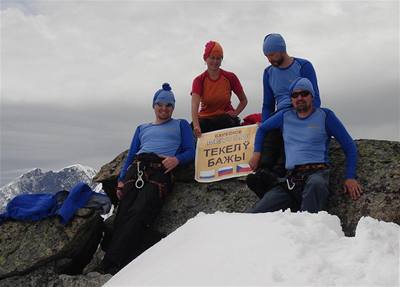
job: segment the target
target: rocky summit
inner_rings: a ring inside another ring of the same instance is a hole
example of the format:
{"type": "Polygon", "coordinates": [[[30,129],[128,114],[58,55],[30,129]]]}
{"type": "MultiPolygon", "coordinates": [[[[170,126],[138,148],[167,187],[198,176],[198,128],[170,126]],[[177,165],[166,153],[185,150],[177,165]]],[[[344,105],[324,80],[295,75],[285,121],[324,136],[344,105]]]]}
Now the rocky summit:
{"type": "MultiPolygon", "coordinates": [[[[102,220],[97,213],[87,212],[83,208],[67,227],[60,224],[57,217],[33,223],[7,222],[0,226],[0,286],[100,286],[109,279],[111,275],[101,275],[97,273],[80,274],[87,261],[81,259],[89,250],[90,242],[100,234],[102,220]]],[[[372,140],[356,140],[359,156],[357,173],[364,192],[359,200],[353,202],[348,195],[343,193],[343,182],[345,158],[340,146],[333,140],[330,147],[331,170],[330,185],[331,194],[327,211],[339,217],[345,234],[349,236],[354,235],[356,224],[362,216],[369,216],[377,219],[400,224],[400,142],[372,140]]],[[[175,230],[200,212],[211,213],[218,211],[233,212],[245,212],[257,202],[258,198],[247,186],[244,178],[229,179],[213,183],[198,183],[193,180],[194,170],[192,166],[178,168],[174,173],[176,181],[174,190],[167,198],[161,213],[153,227],[154,231],[167,235],[175,230]]],[[[103,188],[116,204],[115,189],[118,175],[127,154],[126,150],[101,168],[94,180],[103,184],[103,188]]]]}
{"type": "Polygon", "coordinates": [[[81,208],[76,214],[73,220],[66,225],[61,224],[59,218],[55,217],[35,222],[24,222],[8,221],[0,225],[0,286],[98,286],[110,279],[99,274],[93,274],[87,278],[82,276],[71,276],[81,274],[84,268],[89,262],[96,249],[102,233],[103,218],[92,209],[81,208]],[[96,281],[99,285],[92,285],[96,281]],[[65,274],[61,278],[60,274],[65,274]]]}
{"type": "MultiPolygon", "coordinates": [[[[357,169],[358,179],[362,185],[364,193],[359,200],[353,201],[348,195],[343,193],[343,182],[345,162],[345,157],[338,143],[333,140],[330,146],[329,156],[331,163],[330,187],[331,195],[327,212],[339,216],[345,235],[354,235],[356,224],[363,215],[390,222],[400,223],[400,142],[377,140],[355,140],[359,156],[357,169]]],[[[198,183],[193,180],[194,171],[192,166],[177,169],[175,173],[176,183],[173,193],[168,196],[162,211],[155,225],[156,229],[162,233],[169,234],[199,212],[211,213],[216,211],[237,212],[244,212],[253,206],[257,201],[257,197],[247,186],[244,178],[229,179],[213,183],[198,183]]],[[[116,202],[115,189],[118,175],[128,151],[124,151],[109,163],[103,166],[93,180],[103,183],[103,187],[107,194],[116,202]]]]}

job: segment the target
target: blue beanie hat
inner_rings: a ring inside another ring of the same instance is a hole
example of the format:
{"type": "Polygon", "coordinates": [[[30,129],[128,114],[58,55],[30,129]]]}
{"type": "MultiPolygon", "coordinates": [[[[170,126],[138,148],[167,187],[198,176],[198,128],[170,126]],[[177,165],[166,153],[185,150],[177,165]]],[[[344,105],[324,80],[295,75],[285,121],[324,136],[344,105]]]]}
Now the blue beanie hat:
{"type": "Polygon", "coordinates": [[[314,98],[314,91],[313,86],[310,80],[306,78],[304,78],[298,77],[293,81],[289,87],[290,95],[296,90],[307,91],[309,91],[314,98]]]}
{"type": "Polygon", "coordinates": [[[174,95],[169,84],[168,83],[164,83],[162,86],[162,89],[158,90],[154,95],[153,100],[153,107],[154,109],[154,105],[158,103],[168,104],[172,104],[173,108],[175,107],[175,100],[174,95]]]}
{"type": "Polygon", "coordinates": [[[283,38],[280,34],[269,34],[264,38],[263,47],[263,51],[265,55],[266,55],[273,52],[286,52],[286,46],[285,42],[283,38]]]}

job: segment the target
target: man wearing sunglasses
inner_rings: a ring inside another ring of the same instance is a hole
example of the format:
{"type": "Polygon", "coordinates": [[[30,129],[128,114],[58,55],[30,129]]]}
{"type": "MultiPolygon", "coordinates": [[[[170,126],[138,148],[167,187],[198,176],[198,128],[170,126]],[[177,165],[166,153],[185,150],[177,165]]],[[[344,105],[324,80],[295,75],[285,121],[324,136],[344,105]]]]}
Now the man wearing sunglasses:
{"type": "Polygon", "coordinates": [[[289,88],[293,108],[274,115],[265,121],[259,128],[256,135],[254,153],[249,163],[252,169],[256,170],[259,164],[261,156],[260,152],[266,133],[273,129],[281,129],[283,136],[286,159],[286,166],[287,173],[285,177],[280,179],[273,188],[266,192],[262,198],[250,212],[254,213],[275,211],[289,208],[293,211],[299,211],[317,212],[325,209],[329,192],[328,188],[329,180],[328,147],[329,141],[332,136],[339,142],[346,155],[346,177],[344,183],[344,191],[348,193],[353,200],[357,200],[363,191],[356,179],[356,171],[357,151],[354,142],[340,121],[331,110],[314,106],[314,97],[315,93],[312,83],[306,78],[297,78],[289,88]]]}
{"type": "MultiPolygon", "coordinates": [[[[286,50],[286,44],[284,38],[279,34],[269,34],[264,38],[263,45],[263,51],[270,64],[264,71],[263,78],[263,93],[262,122],[268,119],[276,112],[282,111],[291,107],[291,103],[289,91],[289,86],[296,78],[301,77],[308,78],[312,84],[314,92],[313,103],[314,107],[320,107],[320,100],[317,79],[313,66],[310,61],[303,59],[289,56],[286,50]]],[[[254,174],[250,174],[247,179],[248,186],[261,198],[263,194],[263,187],[272,183],[276,177],[284,174],[284,155],[282,135],[279,130],[270,130],[266,136],[263,144],[262,157],[259,170],[254,174]]]]}
{"type": "Polygon", "coordinates": [[[172,118],[175,105],[174,95],[169,84],[165,83],[155,94],[153,98],[153,107],[155,115],[155,121],[137,126],[128,154],[118,179],[117,196],[120,201],[114,224],[112,233],[107,233],[102,245],[106,252],[97,272],[115,274],[143,251],[143,239],[152,231],[148,229],[161,209],[166,195],[170,194],[172,187],[171,171],[179,165],[186,164],[193,161],[195,152],[193,134],[189,123],[185,120],[172,118]]]}

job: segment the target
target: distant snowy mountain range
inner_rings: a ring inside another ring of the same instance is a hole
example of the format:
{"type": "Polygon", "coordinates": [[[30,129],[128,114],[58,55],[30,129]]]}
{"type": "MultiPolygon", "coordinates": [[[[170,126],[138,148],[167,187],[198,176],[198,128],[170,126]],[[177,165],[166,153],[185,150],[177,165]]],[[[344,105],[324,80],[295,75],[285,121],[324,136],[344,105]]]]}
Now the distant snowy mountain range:
{"type": "Polygon", "coordinates": [[[22,175],[13,181],[0,188],[0,210],[4,208],[8,201],[17,195],[23,193],[54,193],[61,190],[69,190],[80,181],[87,183],[94,191],[98,192],[102,189],[102,185],[97,183],[92,183],[92,179],[95,175],[97,173],[95,169],[85,166],[79,164],[75,164],[64,168],[58,171],[51,171],[43,172],[40,168],[36,168],[22,175]]]}

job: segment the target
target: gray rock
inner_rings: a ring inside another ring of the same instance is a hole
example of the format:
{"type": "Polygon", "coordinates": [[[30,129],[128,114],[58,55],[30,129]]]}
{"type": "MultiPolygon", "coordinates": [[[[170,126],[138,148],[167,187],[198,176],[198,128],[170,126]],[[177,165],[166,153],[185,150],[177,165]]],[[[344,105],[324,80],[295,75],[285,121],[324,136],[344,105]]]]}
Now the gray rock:
{"type": "Polygon", "coordinates": [[[80,256],[90,251],[88,246],[93,238],[100,235],[102,224],[102,219],[99,214],[93,212],[90,214],[84,213],[89,217],[81,217],[75,216],[73,220],[66,226],[60,223],[59,219],[55,217],[35,222],[23,222],[9,221],[0,225],[0,278],[3,278],[26,273],[53,261],[58,270],[70,270],[67,272],[72,272],[81,268],[80,264],[85,264],[85,262],[79,262],[80,256]]]}
{"type": "Polygon", "coordinates": [[[117,178],[118,177],[124,161],[127,156],[129,150],[125,150],[127,151],[122,152],[118,155],[113,160],[106,164],[105,164],[101,167],[99,172],[93,177],[93,181],[98,182],[105,182],[110,181],[114,182],[117,178]]]}
{"type": "Polygon", "coordinates": [[[128,149],[120,154],[110,162],[102,166],[100,170],[93,178],[93,182],[101,182],[103,190],[105,191],[114,205],[118,204],[118,200],[116,196],[115,189],[117,181],[118,176],[123,164],[123,162],[128,155],[128,149]]]}
{"type": "Polygon", "coordinates": [[[244,212],[254,205],[257,200],[257,196],[252,191],[248,189],[244,178],[235,178],[207,184],[191,183],[186,183],[178,182],[173,191],[167,198],[160,215],[155,223],[154,228],[160,232],[165,234],[169,234],[182,225],[189,219],[195,216],[200,212],[213,213],[217,211],[234,212],[244,212]]]}
{"type": "Polygon", "coordinates": [[[100,264],[105,254],[105,253],[101,248],[99,245],[91,260],[87,266],[84,269],[82,273],[85,274],[87,274],[93,272],[100,264]]]}
{"type": "Polygon", "coordinates": [[[5,287],[36,287],[40,286],[55,287],[94,287],[101,286],[107,282],[112,276],[109,274],[104,275],[97,273],[93,272],[86,275],[71,276],[63,274],[57,274],[55,264],[47,264],[35,270],[27,275],[21,276],[14,276],[0,280],[0,286],[5,287]]]}
{"type": "Polygon", "coordinates": [[[352,201],[349,196],[342,193],[345,161],[345,157],[338,144],[335,141],[331,146],[330,153],[330,157],[332,161],[332,169],[330,183],[330,189],[332,193],[329,203],[328,212],[336,215],[340,218],[345,234],[353,236],[359,219],[363,216],[368,216],[385,221],[400,224],[400,142],[377,140],[356,140],[359,156],[358,167],[357,171],[358,179],[363,188],[364,193],[358,201],[352,201]]]}
{"type": "Polygon", "coordinates": [[[27,276],[14,276],[3,279],[0,280],[0,286],[5,287],[20,287],[46,286],[55,286],[50,282],[54,282],[57,278],[57,274],[54,271],[54,264],[46,265],[40,267],[32,272],[27,276]]]}
{"type": "MultiPolygon", "coordinates": [[[[363,187],[364,193],[358,201],[352,201],[347,194],[342,194],[345,160],[344,155],[338,143],[333,140],[330,147],[331,171],[330,189],[332,193],[327,212],[338,216],[341,220],[343,229],[346,235],[354,235],[355,228],[358,221],[362,216],[370,216],[374,218],[400,224],[400,143],[392,141],[368,140],[355,140],[359,152],[358,171],[359,180],[363,187]]],[[[257,198],[242,179],[233,179],[207,184],[193,182],[193,166],[179,169],[175,173],[176,183],[173,193],[168,196],[162,211],[154,227],[161,232],[168,234],[183,224],[199,212],[211,213],[216,211],[239,212],[244,212],[256,203],[257,198]]],[[[116,181],[123,162],[127,154],[126,150],[119,155],[111,162],[103,166],[94,179],[103,183],[104,190],[111,196],[115,196],[116,181]],[[104,184],[107,183],[106,189],[104,184]]]]}
{"type": "MultiPolygon", "coordinates": [[[[47,220],[47,224],[9,222],[0,226],[0,277],[8,277],[0,281],[0,286],[100,286],[110,279],[112,275],[102,275],[95,273],[73,276],[58,273],[70,264],[76,250],[83,248],[71,242],[87,241],[90,236],[86,231],[90,225],[95,226],[101,222],[97,216],[88,214],[87,210],[81,210],[79,214],[88,218],[76,217],[70,226],[64,227],[55,219],[47,220]],[[11,276],[32,270],[30,273],[22,276],[11,276]]],[[[359,200],[353,202],[347,194],[343,194],[344,156],[338,144],[334,140],[330,146],[331,171],[330,187],[331,195],[327,212],[339,216],[345,235],[353,235],[358,220],[363,216],[370,216],[374,218],[400,224],[400,142],[370,140],[356,140],[359,154],[358,171],[359,180],[365,192],[359,200]]],[[[247,188],[244,178],[231,179],[207,184],[200,184],[193,180],[194,169],[193,165],[175,170],[176,183],[174,190],[167,198],[160,215],[152,228],[164,234],[169,234],[200,212],[211,213],[218,211],[235,212],[245,212],[259,200],[254,193],[247,188]]],[[[118,175],[128,151],[124,151],[108,164],[104,165],[94,179],[102,183],[105,191],[117,202],[115,195],[115,189],[118,175]]],[[[94,269],[103,254],[99,249],[92,263],[86,268],[87,272],[94,269]]]]}
{"type": "Polygon", "coordinates": [[[71,276],[63,274],[59,275],[57,279],[54,281],[54,285],[52,286],[69,287],[96,287],[104,285],[112,276],[111,274],[107,274],[103,275],[96,272],[92,272],[85,275],[71,276]]]}

